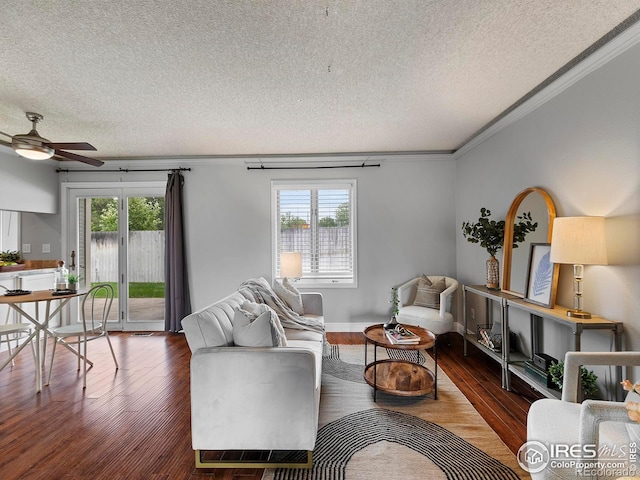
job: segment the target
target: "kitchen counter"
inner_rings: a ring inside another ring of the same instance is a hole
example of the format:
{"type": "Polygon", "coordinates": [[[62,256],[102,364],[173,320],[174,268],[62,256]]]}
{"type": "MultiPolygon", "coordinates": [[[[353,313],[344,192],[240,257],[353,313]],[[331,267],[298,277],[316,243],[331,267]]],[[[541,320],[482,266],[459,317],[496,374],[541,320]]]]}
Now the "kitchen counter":
{"type": "Polygon", "coordinates": [[[15,271],[4,272],[0,272],[0,280],[11,279],[17,277],[24,277],[36,275],[52,273],[57,270],[54,268],[39,268],[37,269],[27,269],[15,271]]]}
{"type": "MultiPolygon", "coordinates": [[[[44,289],[52,287],[55,274],[56,268],[35,268],[6,272],[0,272],[0,284],[6,288],[11,289],[27,289],[31,290],[44,289]]],[[[3,317],[0,312],[0,319],[3,317]]]]}
{"type": "Polygon", "coordinates": [[[20,262],[20,266],[24,266],[24,268],[15,270],[11,269],[4,271],[0,270],[0,280],[5,280],[20,277],[24,277],[52,273],[56,270],[59,260],[53,259],[55,260],[24,260],[20,262]]]}

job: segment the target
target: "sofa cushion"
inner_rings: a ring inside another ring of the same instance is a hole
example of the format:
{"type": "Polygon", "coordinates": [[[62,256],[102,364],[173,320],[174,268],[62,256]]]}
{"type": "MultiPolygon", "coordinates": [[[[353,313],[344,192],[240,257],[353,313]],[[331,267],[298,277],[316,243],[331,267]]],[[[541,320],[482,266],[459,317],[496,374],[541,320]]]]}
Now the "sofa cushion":
{"type": "Polygon", "coordinates": [[[323,348],[323,344],[321,341],[319,342],[303,340],[288,340],[288,347],[297,347],[306,349],[311,351],[315,357],[316,381],[316,389],[319,395],[321,383],[322,364],[323,348]]]}
{"type": "Polygon", "coordinates": [[[281,299],[295,312],[300,315],[304,314],[302,295],[289,280],[286,278],[281,282],[276,279],[273,283],[273,290],[277,295],[281,299]]]}
{"type": "Polygon", "coordinates": [[[446,289],[446,285],[444,277],[438,277],[431,279],[423,275],[418,282],[416,296],[413,305],[430,308],[439,309],[440,307],[440,294],[446,289]]]}
{"type": "Polygon", "coordinates": [[[258,304],[249,302],[245,302],[241,307],[236,309],[232,322],[233,326],[233,338],[234,344],[238,346],[259,347],[278,347],[287,345],[286,337],[279,320],[274,311],[269,307],[263,304],[258,304]]]}
{"type": "Polygon", "coordinates": [[[322,333],[307,330],[303,330],[288,328],[284,328],[285,334],[289,345],[291,340],[302,340],[312,342],[317,342],[321,344],[323,343],[323,337],[322,333]]]}

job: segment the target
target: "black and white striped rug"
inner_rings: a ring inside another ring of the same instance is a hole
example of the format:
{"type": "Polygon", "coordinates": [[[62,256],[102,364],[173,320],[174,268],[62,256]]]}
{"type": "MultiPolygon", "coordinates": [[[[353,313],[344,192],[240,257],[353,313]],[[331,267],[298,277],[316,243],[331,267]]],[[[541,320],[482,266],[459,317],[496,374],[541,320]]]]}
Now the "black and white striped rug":
{"type": "MultiPolygon", "coordinates": [[[[378,402],[373,402],[372,389],[363,379],[364,346],[339,346],[333,345],[330,356],[324,357],[319,429],[313,455],[312,469],[271,469],[266,471],[263,480],[377,480],[397,479],[454,480],[512,480],[529,477],[518,469],[516,459],[443,372],[438,371],[439,387],[438,401],[428,397],[397,397],[378,392],[378,402]]],[[[388,356],[410,354],[414,360],[433,368],[432,358],[411,352],[378,349],[379,359],[388,356]]],[[[289,455],[288,460],[304,461],[304,452],[289,455]]],[[[370,350],[368,361],[374,361],[370,350]]]]}
{"type": "MultiPolygon", "coordinates": [[[[519,478],[513,470],[456,435],[438,425],[404,413],[383,409],[371,409],[350,414],[322,427],[318,433],[312,469],[277,469],[273,480],[340,480],[347,479],[347,466],[352,457],[367,446],[384,441],[399,444],[426,457],[442,471],[446,479],[457,480],[515,480],[519,478]]],[[[420,472],[415,472],[417,478],[430,478],[420,476],[420,472]]]]}

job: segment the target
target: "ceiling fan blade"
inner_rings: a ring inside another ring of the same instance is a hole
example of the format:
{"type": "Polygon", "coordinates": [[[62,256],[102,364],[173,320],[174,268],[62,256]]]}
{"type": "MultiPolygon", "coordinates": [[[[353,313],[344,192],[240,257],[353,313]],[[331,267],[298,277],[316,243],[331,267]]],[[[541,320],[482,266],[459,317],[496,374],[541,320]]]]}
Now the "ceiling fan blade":
{"type": "Polygon", "coordinates": [[[95,166],[100,166],[104,164],[104,162],[100,160],[84,156],[79,155],[72,153],[55,149],[55,155],[63,157],[66,159],[78,161],[84,163],[95,166]]]}
{"type": "Polygon", "coordinates": [[[64,143],[57,143],[47,142],[46,145],[57,150],[59,149],[70,150],[87,150],[96,151],[96,148],[92,145],[88,143],[84,142],[64,143]]]}
{"type": "Polygon", "coordinates": [[[4,135],[12,139],[13,137],[13,136],[1,131],[0,130],[0,134],[4,135]]]}

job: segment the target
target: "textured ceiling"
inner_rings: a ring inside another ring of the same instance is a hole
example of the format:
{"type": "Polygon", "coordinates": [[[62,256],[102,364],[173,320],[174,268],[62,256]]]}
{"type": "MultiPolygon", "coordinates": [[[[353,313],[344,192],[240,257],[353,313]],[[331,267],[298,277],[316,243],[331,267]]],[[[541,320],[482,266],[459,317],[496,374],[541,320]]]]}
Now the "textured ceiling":
{"type": "Polygon", "coordinates": [[[32,110],[44,115],[39,134],[55,142],[87,141],[98,147],[95,157],[104,158],[337,153],[342,152],[449,151],[457,149],[508,108],[634,13],[640,8],[640,0],[379,0],[275,1],[147,0],[41,1],[3,0],[0,10],[0,130],[13,134],[25,133],[31,128],[23,113],[32,110]]]}

